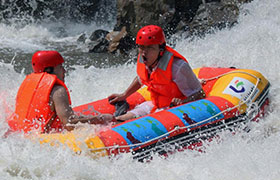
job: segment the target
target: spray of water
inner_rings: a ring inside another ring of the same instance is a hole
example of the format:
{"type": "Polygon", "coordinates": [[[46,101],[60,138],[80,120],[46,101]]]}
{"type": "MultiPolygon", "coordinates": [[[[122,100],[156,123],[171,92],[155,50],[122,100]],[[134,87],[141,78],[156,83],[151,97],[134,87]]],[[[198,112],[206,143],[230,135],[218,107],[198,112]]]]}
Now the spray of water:
{"type": "MultiPolygon", "coordinates": [[[[85,154],[75,155],[68,148],[44,146],[24,138],[21,133],[7,138],[0,138],[0,175],[2,179],[111,179],[182,179],[195,180],[206,179],[211,180],[222,179],[226,180],[241,179],[280,179],[279,165],[280,155],[279,145],[280,126],[279,122],[280,102],[280,71],[279,52],[280,36],[280,18],[279,13],[280,1],[270,0],[264,1],[256,0],[242,7],[238,24],[230,29],[226,29],[207,35],[203,38],[197,38],[191,41],[187,39],[180,39],[175,48],[186,57],[193,68],[204,66],[226,67],[233,66],[240,68],[258,70],[269,80],[272,86],[269,97],[271,101],[267,115],[258,123],[250,123],[251,132],[238,132],[234,135],[230,132],[225,131],[220,134],[220,139],[216,139],[204,145],[204,152],[188,151],[173,154],[166,159],[156,156],[150,163],[139,163],[132,160],[128,154],[124,154],[115,158],[92,159],[85,154]]],[[[81,66],[73,66],[74,70],[70,71],[66,79],[66,83],[71,91],[72,100],[75,106],[106,97],[112,93],[121,92],[128,86],[136,74],[134,64],[105,68],[90,67],[85,69],[81,66]]],[[[1,62],[13,59],[16,50],[17,54],[16,62],[25,51],[26,44],[15,41],[16,37],[28,38],[31,44],[48,48],[53,47],[58,40],[64,44],[72,43],[70,36],[68,39],[58,38],[47,30],[36,36],[35,34],[17,35],[18,31],[14,29],[15,37],[1,36],[1,46],[6,47],[6,51],[1,51],[0,64],[1,77],[0,86],[0,136],[8,128],[5,121],[6,111],[6,105],[10,108],[14,108],[16,92],[25,75],[21,72],[16,72],[13,65],[1,62]],[[57,41],[49,40],[50,44],[44,44],[42,39],[49,33],[57,41]],[[13,47],[12,43],[17,44],[18,51],[13,47]]],[[[9,34],[10,26],[0,25],[0,31],[5,34],[9,34]]],[[[28,28],[35,29],[31,24],[28,28]]],[[[84,54],[83,58],[88,57],[84,54]]]]}

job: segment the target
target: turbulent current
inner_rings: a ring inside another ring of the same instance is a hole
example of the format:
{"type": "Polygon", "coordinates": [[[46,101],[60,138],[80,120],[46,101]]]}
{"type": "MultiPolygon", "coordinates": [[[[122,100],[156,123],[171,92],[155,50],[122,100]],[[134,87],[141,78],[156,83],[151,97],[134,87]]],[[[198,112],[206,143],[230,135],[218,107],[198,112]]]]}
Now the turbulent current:
{"type": "MultiPolygon", "coordinates": [[[[267,179],[272,180],[280,179],[280,59],[280,0],[256,0],[241,7],[241,13],[237,24],[230,29],[223,29],[213,34],[209,34],[202,38],[182,39],[178,40],[175,49],[187,58],[193,68],[205,66],[224,67],[234,67],[246,69],[253,69],[262,73],[271,82],[270,96],[270,104],[267,115],[257,123],[250,123],[251,132],[238,132],[234,135],[227,131],[220,133],[220,140],[204,144],[204,153],[189,150],[173,154],[166,158],[156,157],[150,163],[140,163],[132,159],[128,153],[111,159],[107,158],[94,159],[84,154],[76,155],[69,149],[61,147],[42,146],[38,143],[23,138],[22,134],[13,135],[7,138],[2,137],[8,127],[5,118],[10,114],[10,110],[14,108],[16,93],[25,76],[30,70],[29,62],[33,53],[38,50],[53,49],[60,51],[66,60],[67,69],[66,84],[70,88],[73,107],[106,97],[112,93],[123,92],[136,75],[136,66],[133,59],[129,59],[129,63],[103,55],[94,55],[87,53],[87,45],[75,42],[81,33],[89,33],[96,29],[102,28],[111,31],[113,26],[109,24],[102,27],[94,23],[90,25],[74,24],[67,24],[64,36],[59,36],[49,24],[42,25],[29,24],[21,27],[16,24],[0,24],[0,145],[0,179],[29,179],[76,180],[80,179],[87,180],[119,179],[160,180],[215,180],[219,179],[224,180],[259,180],[267,179]]],[[[92,127],[96,129],[104,127],[92,127]]]]}

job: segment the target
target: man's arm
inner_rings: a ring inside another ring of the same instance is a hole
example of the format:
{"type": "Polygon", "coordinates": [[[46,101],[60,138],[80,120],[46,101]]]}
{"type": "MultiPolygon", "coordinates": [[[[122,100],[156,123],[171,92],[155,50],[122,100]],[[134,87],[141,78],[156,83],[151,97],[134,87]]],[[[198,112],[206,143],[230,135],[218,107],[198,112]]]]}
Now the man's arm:
{"type": "Polygon", "coordinates": [[[189,64],[183,60],[181,59],[174,59],[173,65],[172,68],[172,78],[173,80],[177,85],[180,90],[187,98],[183,100],[182,100],[178,98],[174,98],[172,101],[171,106],[177,105],[200,99],[205,98],[205,94],[200,83],[198,79],[193,72],[189,64]]]}
{"type": "Polygon", "coordinates": [[[201,89],[201,90],[189,96],[185,99],[173,98],[169,107],[177,106],[178,105],[193,101],[205,98],[206,96],[206,95],[203,89],[201,89]]]}
{"type": "Polygon", "coordinates": [[[203,89],[201,89],[201,90],[189,96],[181,102],[183,103],[187,103],[188,102],[197,100],[202,99],[206,97],[206,95],[203,89]]]}
{"type": "Polygon", "coordinates": [[[54,86],[54,87],[51,94],[51,100],[53,103],[54,109],[57,115],[63,124],[66,130],[73,130],[74,126],[73,125],[79,122],[84,123],[97,124],[101,124],[105,121],[107,121],[111,119],[109,117],[102,115],[101,115],[90,117],[76,116],[69,102],[67,90],[62,86],[54,86]]]}
{"type": "Polygon", "coordinates": [[[135,77],[131,84],[130,85],[126,90],[124,93],[120,94],[113,94],[108,97],[110,103],[113,104],[119,101],[123,101],[124,100],[139,89],[142,85],[138,77],[135,77]]]}

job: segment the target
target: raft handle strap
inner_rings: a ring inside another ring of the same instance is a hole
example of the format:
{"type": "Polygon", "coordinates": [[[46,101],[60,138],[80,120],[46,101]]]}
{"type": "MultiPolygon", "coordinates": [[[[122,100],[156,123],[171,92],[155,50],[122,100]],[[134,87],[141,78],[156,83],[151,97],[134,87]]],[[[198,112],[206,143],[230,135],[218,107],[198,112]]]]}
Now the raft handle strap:
{"type": "Polygon", "coordinates": [[[161,139],[167,138],[169,137],[167,136],[176,131],[181,130],[187,129],[188,132],[191,128],[192,128],[199,125],[211,120],[215,119],[214,118],[218,119],[218,116],[226,112],[232,111],[232,110],[237,108],[240,107],[246,103],[250,101],[252,96],[255,92],[259,83],[260,83],[261,79],[254,75],[244,71],[231,71],[211,78],[205,79],[201,79],[206,82],[205,83],[214,79],[217,79],[223,76],[230,74],[237,73],[241,73],[246,74],[255,78],[257,81],[255,85],[248,98],[244,101],[241,100],[241,103],[233,107],[230,107],[202,121],[192,124],[188,126],[184,126],[180,127],[179,126],[175,126],[174,129],[166,133],[154,138],[147,141],[135,144],[127,145],[119,145],[103,147],[94,149],[95,150],[97,151],[102,150],[106,150],[124,148],[133,148],[139,147],[148,143],[161,139]]]}

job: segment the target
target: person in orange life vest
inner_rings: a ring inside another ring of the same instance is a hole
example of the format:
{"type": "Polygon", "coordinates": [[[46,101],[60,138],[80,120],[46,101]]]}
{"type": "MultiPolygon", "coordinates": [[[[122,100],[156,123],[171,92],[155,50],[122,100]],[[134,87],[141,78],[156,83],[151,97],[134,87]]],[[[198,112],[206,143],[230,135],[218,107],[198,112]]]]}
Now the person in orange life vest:
{"type": "Polygon", "coordinates": [[[140,29],[137,34],[136,43],[138,46],[137,76],[123,94],[111,94],[108,98],[111,103],[115,103],[124,100],[139,89],[142,85],[146,85],[151,93],[151,97],[152,101],[147,101],[139,105],[134,109],[121,116],[115,117],[119,121],[123,121],[137,117],[146,115],[153,112],[173,106],[199,99],[204,98],[205,94],[199,81],[193,72],[187,60],[172,48],[166,45],[165,36],[161,27],[154,25],[149,25],[140,29]]]}
{"type": "Polygon", "coordinates": [[[64,84],[65,70],[62,64],[64,61],[63,57],[56,51],[38,51],[33,55],[32,60],[33,73],[29,74],[22,83],[19,89],[16,100],[16,108],[15,112],[8,122],[11,131],[23,131],[26,133],[30,132],[34,130],[39,133],[60,132],[65,129],[68,130],[74,130],[74,124],[79,122],[83,123],[102,124],[113,120],[111,116],[103,115],[88,117],[76,116],[72,108],[70,96],[66,85],[64,84]]]}

